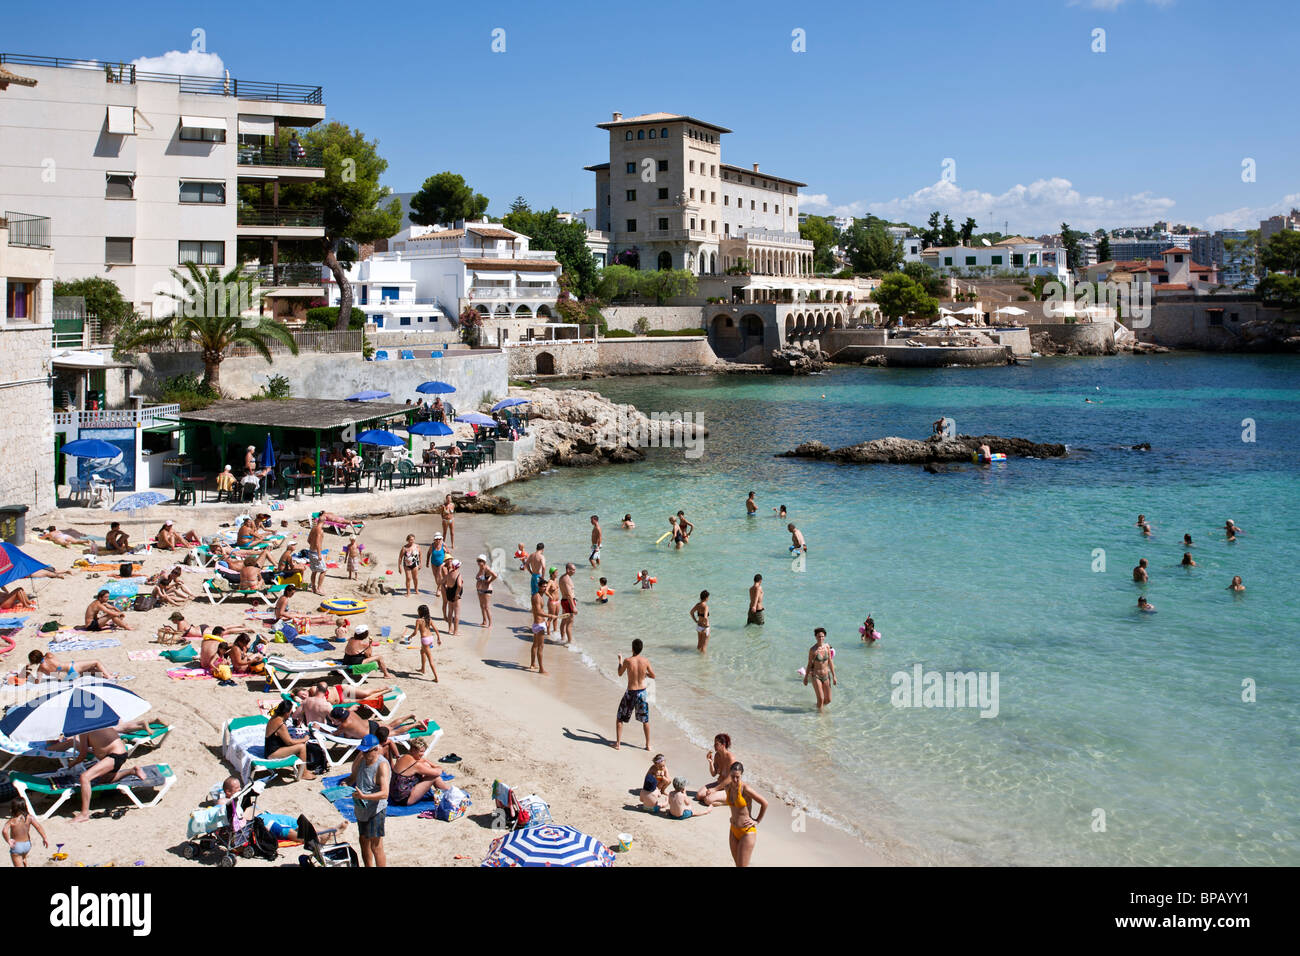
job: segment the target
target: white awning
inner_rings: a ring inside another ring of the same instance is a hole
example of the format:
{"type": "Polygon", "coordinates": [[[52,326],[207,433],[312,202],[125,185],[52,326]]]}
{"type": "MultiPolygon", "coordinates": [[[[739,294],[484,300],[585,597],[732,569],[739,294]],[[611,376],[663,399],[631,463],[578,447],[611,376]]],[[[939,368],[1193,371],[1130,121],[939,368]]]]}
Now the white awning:
{"type": "Polygon", "coordinates": [[[275,132],[275,118],[268,116],[246,115],[240,114],[238,118],[238,133],[242,135],[250,135],[273,136],[275,132]]]}
{"type": "Polygon", "coordinates": [[[518,273],[518,281],[522,282],[554,285],[558,281],[556,276],[546,274],[526,273],[518,273]]]}
{"type": "Polygon", "coordinates": [[[225,131],[227,130],[227,124],[225,118],[182,115],[180,125],[185,128],[211,129],[225,131]]]}
{"type": "Polygon", "coordinates": [[[513,282],[516,274],[512,271],[491,271],[483,272],[475,271],[473,274],[475,279],[481,281],[498,281],[513,282]]]}
{"type": "Polygon", "coordinates": [[[117,106],[109,105],[107,109],[107,125],[109,134],[128,135],[134,135],[136,131],[134,115],[135,111],[133,106],[117,106]]]}

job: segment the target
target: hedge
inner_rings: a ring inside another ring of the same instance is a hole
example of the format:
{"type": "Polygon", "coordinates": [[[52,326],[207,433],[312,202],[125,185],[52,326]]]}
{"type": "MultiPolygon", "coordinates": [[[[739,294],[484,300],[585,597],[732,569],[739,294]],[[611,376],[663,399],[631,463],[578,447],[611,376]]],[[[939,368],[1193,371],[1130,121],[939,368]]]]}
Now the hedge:
{"type": "MultiPolygon", "coordinates": [[[[307,310],[306,314],[305,331],[333,331],[336,326],[339,311],[339,307],[318,307],[307,310]]],[[[364,328],[366,317],[364,312],[354,306],[351,313],[350,330],[358,330],[364,328]]]]}

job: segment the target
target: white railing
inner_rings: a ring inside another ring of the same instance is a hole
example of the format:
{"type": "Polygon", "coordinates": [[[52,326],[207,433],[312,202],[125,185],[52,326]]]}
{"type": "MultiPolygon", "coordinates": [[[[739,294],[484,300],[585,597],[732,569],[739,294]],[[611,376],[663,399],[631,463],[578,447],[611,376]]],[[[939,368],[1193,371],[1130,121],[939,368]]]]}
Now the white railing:
{"type": "Polygon", "coordinates": [[[814,249],[814,243],[801,237],[796,233],[777,232],[768,230],[743,228],[737,233],[737,237],[756,241],[774,243],[809,250],[814,249]]]}
{"type": "Polygon", "coordinates": [[[560,291],[558,285],[531,287],[522,286],[509,288],[500,288],[476,286],[471,287],[469,298],[474,299],[498,298],[505,299],[555,299],[560,291]]]}
{"type": "Polygon", "coordinates": [[[118,409],[55,411],[53,415],[56,429],[75,427],[132,427],[150,425],[157,417],[174,418],[180,415],[180,404],[151,405],[140,409],[118,409]]]}

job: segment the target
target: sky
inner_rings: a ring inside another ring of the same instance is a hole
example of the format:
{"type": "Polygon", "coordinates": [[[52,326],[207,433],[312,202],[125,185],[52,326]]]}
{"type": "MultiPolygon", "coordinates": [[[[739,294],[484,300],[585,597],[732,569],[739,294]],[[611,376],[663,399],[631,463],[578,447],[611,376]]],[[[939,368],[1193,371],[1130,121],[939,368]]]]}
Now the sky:
{"type": "Polygon", "coordinates": [[[150,69],[204,74],[227,69],[237,79],[322,84],[329,118],[364,130],[390,164],[383,181],[395,191],[416,191],[427,176],[451,169],[492,200],[488,212],[501,216],[518,194],[535,207],[577,211],[594,205],[594,177],[581,167],[608,160],[608,134],[594,127],[618,110],[627,116],[657,111],[687,114],[734,130],[722,138],[722,159],[804,182],[803,212],[878,216],[921,224],[932,209],[976,220],[980,230],[1041,235],[1068,221],[1074,229],[1118,228],[1164,220],[1212,229],[1256,227],[1259,219],[1300,205],[1300,146],[1295,67],[1300,38],[1300,0],[1002,0],[863,3],[538,2],[471,4],[297,2],[194,4],[145,0],[124,7],[64,0],[56,4],[6,4],[0,15],[0,52],[129,61],[150,57],[150,69]]]}

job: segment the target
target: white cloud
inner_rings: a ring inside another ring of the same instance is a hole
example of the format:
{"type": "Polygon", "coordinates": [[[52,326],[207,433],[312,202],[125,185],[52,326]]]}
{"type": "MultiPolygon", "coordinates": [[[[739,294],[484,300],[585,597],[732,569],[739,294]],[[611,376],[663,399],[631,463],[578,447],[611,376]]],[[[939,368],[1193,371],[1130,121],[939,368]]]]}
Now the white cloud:
{"type": "Polygon", "coordinates": [[[1091,229],[1167,218],[1176,201],[1146,192],[1115,198],[1082,195],[1066,178],[1052,177],[1014,186],[1000,194],[974,189],[962,189],[955,183],[942,180],[906,196],[882,201],[860,201],[834,205],[825,194],[801,195],[801,204],[807,211],[844,216],[860,216],[869,213],[894,221],[907,221],[920,226],[935,209],[959,222],[970,215],[979,223],[981,231],[999,229],[1004,221],[1010,222],[1011,233],[1037,234],[1057,231],[1061,222],[1069,222],[1074,229],[1091,229]]]}
{"type": "Polygon", "coordinates": [[[1244,207],[1207,217],[1206,226],[1209,230],[1228,229],[1257,229],[1260,221],[1279,214],[1284,214],[1295,208],[1300,208],[1300,192],[1288,194],[1274,204],[1258,207],[1244,207]]]}
{"type": "Polygon", "coordinates": [[[131,62],[139,71],[180,75],[196,77],[219,77],[223,75],[225,67],[221,57],[214,53],[200,52],[192,50],[182,51],[173,50],[159,56],[138,58],[131,62]]]}

